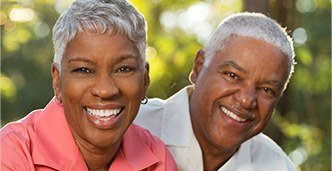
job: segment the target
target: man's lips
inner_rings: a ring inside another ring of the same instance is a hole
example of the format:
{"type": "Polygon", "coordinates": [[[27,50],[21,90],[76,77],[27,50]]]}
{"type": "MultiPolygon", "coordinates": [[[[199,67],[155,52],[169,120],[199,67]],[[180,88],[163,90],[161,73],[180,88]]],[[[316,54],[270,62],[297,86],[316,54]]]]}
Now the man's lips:
{"type": "Polygon", "coordinates": [[[248,113],[246,117],[242,116],[240,116],[229,110],[225,107],[221,107],[221,111],[234,120],[238,122],[245,122],[249,120],[253,120],[255,118],[253,114],[248,113]]]}

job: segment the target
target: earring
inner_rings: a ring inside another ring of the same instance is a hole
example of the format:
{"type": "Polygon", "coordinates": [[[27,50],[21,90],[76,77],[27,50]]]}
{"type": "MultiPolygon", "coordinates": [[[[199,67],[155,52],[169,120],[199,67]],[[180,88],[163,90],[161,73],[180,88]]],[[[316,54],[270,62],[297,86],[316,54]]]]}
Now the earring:
{"type": "Polygon", "coordinates": [[[142,99],[141,104],[143,104],[143,105],[148,103],[148,98],[145,96],[143,100],[142,99]]]}
{"type": "Polygon", "coordinates": [[[56,96],[53,100],[54,102],[55,103],[59,105],[62,104],[62,99],[56,96]]]}

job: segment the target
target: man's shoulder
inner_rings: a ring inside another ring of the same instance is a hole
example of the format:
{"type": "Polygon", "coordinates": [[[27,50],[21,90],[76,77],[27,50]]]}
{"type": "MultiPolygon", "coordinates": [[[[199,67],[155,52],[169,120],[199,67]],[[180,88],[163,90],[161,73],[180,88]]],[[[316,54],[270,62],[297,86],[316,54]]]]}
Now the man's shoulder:
{"type": "Polygon", "coordinates": [[[256,150],[266,150],[277,153],[281,153],[284,154],[284,152],[278,144],[269,137],[266,135],[262,133],[259,134],[255,136],[250,139],[251,143],[251,147],[256,150]]]}
{"type": "MultiPolygon", "coordinates": [[[[141,105],[139,111],[138,117],[141,117],[141,115],[147,115],[151,114],[155,115],[158,114],[162,114],[164,109],[167,108],[179,108],[183,106],[184,106],[184,104],[188,105],[188,96],[187,91],[188,87],[184,87],[184,88],[180,90],[174,94],[170,97],[165,100],[158,98],[149,98],[147,104],[141,105]]],[[[177,109],[176,109],[177,111],[179,110],[177,109]]]]}
{"type": "Polygon", "coordinates": [[[140,106],[139,113],[145,114],[153,112],[154,113],[159,112],[163,109],[165,104],[166,104],[167,100],[165,100],[158,98],[152,98],[148,100],[148,103],[140,106]]]}
{"type": "Polygon", "coordinates": [[[155,98],[153,99],[149,99],[148,103],[144,105],[141,105],[141,106],[137,115],[134,121],[134,123],[144,128],[149,130],[152,134],[158,137],[160,137],[161,125],[163,112],[165,103],[166,103],[165,100],[155,98]]]}
{"type": "Polygon", "coordinates": [[[148,103],[144,105],[141,105],[140,109],[134,123],[144,128],[148,129],[151,133],[164,141],[170,138],[169,135],[175,132],[188,132],[185,130],[191,129],[191,125],[189,115],[189,109],[188,105],[189,105],[188,95],[187,91],[188,87],[184,87],[184,88],[180,90],[166,100],[159,99],[157,98],[149,99],[148,103]],[[183,126],[180,130],[176,128],[180,123],[180,125],[184,123],[189,122],[186,127],[183,126]]]}
{"type": "Polygon", "coordinates": [[[269,168],[277,168],[283,170],[291,171],[296,170],[294,165],[286,154],[279,145],[270,138],[264,134],[262,133],[261,133],[253,137],[244,143],[245,148],[250,148],[250,152],[251,160],[253,167],[262,170],[262,168],[268,169],[269,168]]]}

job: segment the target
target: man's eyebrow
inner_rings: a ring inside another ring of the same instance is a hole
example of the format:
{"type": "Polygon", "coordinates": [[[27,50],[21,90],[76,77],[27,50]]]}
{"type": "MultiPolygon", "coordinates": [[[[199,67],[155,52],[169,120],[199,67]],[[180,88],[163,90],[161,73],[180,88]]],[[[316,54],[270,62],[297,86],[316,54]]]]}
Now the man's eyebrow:
{"type": "MultiPolygon", "coordinates": [[[[247,71],[244,71],[246,70],[234,62],[232,61],[227,61],[223,62],[220,66],[220,68],[228,67],[232,67],[242,72],[247,73],[247,71]]],[[[268,84],[275,85],[280,88],[281,87],[282,89],[282,85],[281,81],[277,80],[267,80],[260,83],[264,84],[268,84]]]]}
{"type": "Polygon", "coordinates": [[[265,80],[267,81],[262,81],[261,84],[267,84],[276,86],[280,89],[283,88],[283,85],[281,81],[275,80],[265,80]]]}
{"type": "Polygon", "coordinates": [[[243,68],[234,62],[232,61],[227,61],[223,62],[220,66],[220,68],[228,67],[232,67],[242,72],[247,73],[244,68],[243,68]]]}

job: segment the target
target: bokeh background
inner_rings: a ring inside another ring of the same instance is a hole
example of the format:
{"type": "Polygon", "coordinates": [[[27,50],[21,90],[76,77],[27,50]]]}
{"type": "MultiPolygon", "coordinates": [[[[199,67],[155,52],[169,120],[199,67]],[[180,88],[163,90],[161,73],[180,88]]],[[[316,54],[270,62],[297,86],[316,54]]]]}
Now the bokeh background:
{"type": "MultiPolygon", "coordinates": [[[[265,13],[279,22],[283,27],[287,27],[288,32],[294,39],[297,64],[295,70],[295,74],[270,123],[264,131],[282,147],[301,171],[331,171],[331,0],[175,0],[130,0],[146,17],[148,24],[148,42],[147,57],[150,64],[151,83],[148,93],[148,97],[166,98],[185,86],[189,84],[188,77],[196,52],[204,45],[211,33],[223,18],[233,13],[244,11],[252,11],[265,13]]],[[[70,4],[72,0],[1,0],[0,24],[1,28],[1,125],[20,118],[36,108],[43,108],[53,96],[50,69],[53,57],[52,36],[52,28],[60,13],[70,4]]]]}

